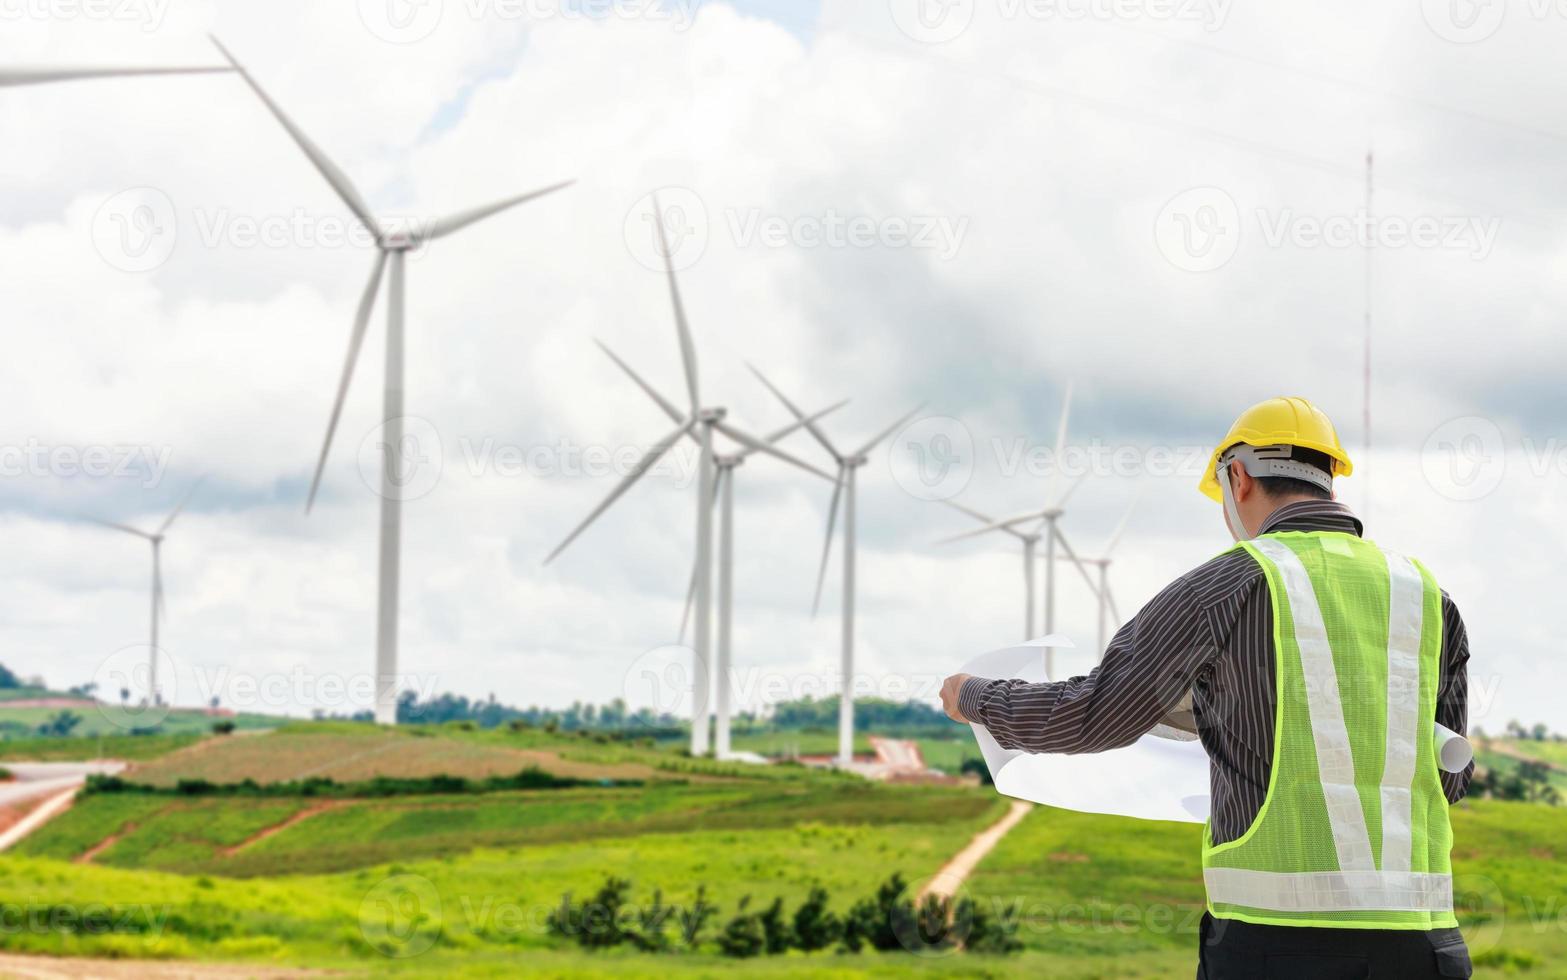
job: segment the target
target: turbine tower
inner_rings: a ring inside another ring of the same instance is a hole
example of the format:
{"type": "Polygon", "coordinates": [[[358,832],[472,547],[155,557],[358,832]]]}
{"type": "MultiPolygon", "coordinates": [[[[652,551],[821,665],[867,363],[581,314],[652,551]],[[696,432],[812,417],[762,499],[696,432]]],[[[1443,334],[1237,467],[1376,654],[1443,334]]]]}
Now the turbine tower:
{"type": "Polygon", "coordinates": [[[841,667],[843,678],[840,698],[838,764],[845,767],[852,762],[853,736],[854,625],[855,621],[857,472],[869,462],[869,452],[897,431],[924,406],[918,405],[852,453],[842,453],[819,427],[753,365],[748,365],[753,373],[796,418],[800,420],[835,461],[838,473],[830,505],[823,553],[813,603],[813,616],[819,607],[840,501],[844,508],[843,596],[841,614],[841,667]]]}
{"type": "Polygon", "coordinates": [[[390,267],[387,303],[387,332],[383,389],[381,474],[379,483],[380,513],[376,647],[375,721],[384,725],[396,724],[401,511],[400,482],[404,477],[404,371],[405,257],[408,252],[507,209],[570,185],[569,180],[437,219],[424,227],[396,230],[379,223],[361,194],[347,177],[283,111],[215,37],[214,44],[274,116],[350,210],[375,235],[378,254],[358,307],[346,358],[307,499],[306,513],[312,508],[353,373],[385,271],[390,267]]]}
{"type": "Polygon", "coordinates": [[[611,353],[612,357],[677,424],[675,429],[652,446],[590,514],[544,559],[548,565],[683,438],[694,437],[700,447],[696,526],[697,565],[691,749],[692,755],[705,755],[708,750],[708,710],[712,604],[713,512],[716,472],[715,434],[721,434],[741,446],[772,455],[801,468],[826,476],[819,470],[725,421],[727,409],[702,404],[696,351],[675,276],[659,203],[654,199],[655,224],[673,308],[689,404],[684,412],[660,395],[611,353]]]}
{"type": "Polygon", "coordinates": [[[154,531],[150,533],[129,525],[89,517],[92,523],[131,534],[148,541],[151,545],[152,559],[151,599],[150,608],[150,640],[147,693],[149,704],[156,705],[161,703],[157,682],[157,668],[160,618],[164,615],[164,593],[161,569],[161,546],[169,529],[188,503],[202,481],[198,479],[189,489],[177,505],[154,531]]]}
{"type": "MultiPolygon", "coordinates": [[[[731,752],[732,634],[733,593],[732,578],[734,538],[733,523],[733,490],[736,471],[748,457],[760,450],[753,446],[744,446],[734,451],[716,455],[715,505],[720,507],[717,548],[719,559],[717,598],[717,695],[714,750],[717,759],[727,758],[731,752]]],[[[772,445],[811,422],[817,421],[847,404],[846,398],[803,420],[798,420],[764,437],[765,443],[772,445]]],[[[694,565],[680,628],[680,641],[684,641],[694,599],[698,572],[694,565]]],[[[834,477],[811,466],[808,471],[834,483],[834,477]]]]}

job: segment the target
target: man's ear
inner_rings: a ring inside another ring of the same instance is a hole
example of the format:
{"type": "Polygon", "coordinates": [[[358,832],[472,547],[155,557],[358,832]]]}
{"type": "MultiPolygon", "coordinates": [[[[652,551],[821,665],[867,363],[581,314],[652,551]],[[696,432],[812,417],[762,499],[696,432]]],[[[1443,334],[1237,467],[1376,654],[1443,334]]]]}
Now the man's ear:
{"type": "Polygon", "coordinates": [[[1242,462],[1238,460],[1232,460],[1229,465],[1230,471],[1231,487],[1237,504],[1247,499],[1255,488],[1254,480],[1246,471],[1242,462]]]}

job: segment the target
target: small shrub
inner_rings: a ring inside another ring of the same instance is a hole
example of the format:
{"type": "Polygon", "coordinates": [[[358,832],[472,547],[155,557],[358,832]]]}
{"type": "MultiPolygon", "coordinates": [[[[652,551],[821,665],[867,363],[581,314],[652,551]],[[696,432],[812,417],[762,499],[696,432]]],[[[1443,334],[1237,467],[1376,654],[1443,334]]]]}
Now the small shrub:
{"type": "Polygon", "coordinates": [[[228,735],[234,732],[236,728],[236,722],[226,719],[212,723],[211,730],[215,735],[228,735]]]}
{"type": "Polygon", "coordinates": [[[813,886],[806,900],[795,912],[793,919],[793,930],[795,943],[801,950],[814,951],[828,947],[842,938],[843,925],[836,915],[828,910],[828,892],[819,886],[813,886]]]}
{"type": "Polygon", "coordinates": [[[748,894],[740,900],[736,916],[729,921],[717,938],[719,949],[724,955],[737,958],[750,958],[759,955],[766,947],[766,939],[758,915],[746,912],[750,899],[748,894]]]}

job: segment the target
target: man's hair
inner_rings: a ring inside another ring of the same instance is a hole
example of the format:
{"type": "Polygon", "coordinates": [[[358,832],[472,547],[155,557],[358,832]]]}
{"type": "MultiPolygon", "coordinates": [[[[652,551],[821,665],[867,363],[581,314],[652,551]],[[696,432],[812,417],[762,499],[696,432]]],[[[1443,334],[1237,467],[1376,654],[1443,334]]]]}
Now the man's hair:
{"type": "MultiPolygon", "coordinates": [[[[1288,477],[1269,476],[1254,478],[1265,495],[1271,498],[1290,496],[1306,496],[1326,500],[1332,499],[1332,491],[1307,481],[1288,477]]],[[[1293,446],[1290,459],[1318,469],[1331,476],[1333,469],[1333,459],[1325,453],[1301,447],[1293,446]]]]}

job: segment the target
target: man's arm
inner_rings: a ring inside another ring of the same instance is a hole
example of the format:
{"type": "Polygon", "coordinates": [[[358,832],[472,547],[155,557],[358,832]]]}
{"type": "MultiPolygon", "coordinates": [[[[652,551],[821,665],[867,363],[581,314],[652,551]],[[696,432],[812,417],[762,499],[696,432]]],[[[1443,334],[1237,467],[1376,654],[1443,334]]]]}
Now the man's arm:
{"type": "MultiPolygon", "coordinates": [[[[1444,591],[1442,598],[1442,612],[1443,630],[1440,681],[1437,702],[1437,722],[1450,730],[1467,735],[1467,665],[1469,658],[1469,647],[1466,628],[1456,606],[1444,591]]],[[[1455,803],[1464,798],[1475,767],[1472,761],[1461,773],[1439,772],[1444,793],[1449,803],[1455,803]]]]}
{"type": "Polygon", "coordinates": [[[1167,587],[1117,632],[1101,664],[1089,674],[1063,681],[1034,684],[1017,680],[963,679],[956,694],[957,710],[964,720],[984,724],[1001,747],[1037,753],[1089,753],[1127,746],[1145,734],[1187,695],[1198,671],[1219,653],[1207,618],[1194,599],[1186,577],[1167,587]]]}

